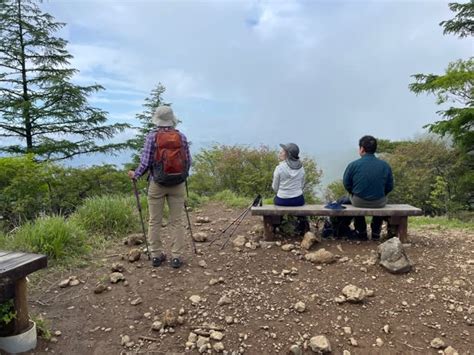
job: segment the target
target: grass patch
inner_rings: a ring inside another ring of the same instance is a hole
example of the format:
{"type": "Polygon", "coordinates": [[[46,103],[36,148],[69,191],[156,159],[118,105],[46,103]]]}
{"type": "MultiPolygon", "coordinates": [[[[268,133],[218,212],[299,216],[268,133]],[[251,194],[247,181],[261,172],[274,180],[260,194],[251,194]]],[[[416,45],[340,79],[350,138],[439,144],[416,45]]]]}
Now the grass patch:
{"type": "Polygon", "coordinates": [[[209,200],[222,202],[229,207],[241,208],[248,207],[253,200],[253,198],[243,197],[237,195],[233,192],[229,190],[226,190],[219,192],[214,195],[209,200]]]}
{"type": "Polygon", "coordinates": [[[52,337],[51,328],[49,323],[50,322],[46,320],[40,315],[36,316],[32,314],[31,318],[36,324],[38,336],[42,338],[47,341],[50,341],[52,337]]]}
{"type": "Polygon", "coordinates": [[[474,221],[465,221],[453,218],[448,218],[443,216],[439,217],[415,216],[417,217],[409,217],[409,226],[416,228],[421,228],[425,226],[436,226],[441,229],[463,229],[471,231],[474,231],[474,221]]]}
{"type": "Polygon", "coordinates": [[[87,235],[84,229],[83,229],[73,221],[69,220],[65,220],[62,216],[41,217],[32,222],[28,222],[23,225],[13,234],[0,237],[0,244],[4,249],[45,254],[50,258],[57,260],[61,260],[82,255],[88,252],[90,248],[87,245],[87,235]]]}
{"type": "MultiPolygon", "coordinates": [[[[126,197],[114,195],[104,195],[87,199],[84,203],[71,217],[76,223],[84,228],[88,233],[102,236],[106,239],[110,239],[124,235],[128,233],[139,231],[140,224],[135,197],[131,196],[126,197]]],[[[142,209],[144,218],[146,218],[148,212],[146,200],[143,196],[141,200],[142,209]]]]}

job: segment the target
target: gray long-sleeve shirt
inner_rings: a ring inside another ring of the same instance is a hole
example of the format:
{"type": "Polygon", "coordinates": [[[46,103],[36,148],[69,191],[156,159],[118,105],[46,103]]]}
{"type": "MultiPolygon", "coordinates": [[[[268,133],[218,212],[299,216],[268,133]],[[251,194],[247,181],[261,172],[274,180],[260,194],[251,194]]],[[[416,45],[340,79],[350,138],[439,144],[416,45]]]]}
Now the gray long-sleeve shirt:
{"type": "Polygon", "coordinates": [[[276,192],[278,197],[283,198],[291,198],[301,196],[303,193],[303,189],[305,181],[305,171],[303,167],[299,169],[291,169],[285,161],[281,161],[274,171],[273,176],[272,188],[276,192]]]}

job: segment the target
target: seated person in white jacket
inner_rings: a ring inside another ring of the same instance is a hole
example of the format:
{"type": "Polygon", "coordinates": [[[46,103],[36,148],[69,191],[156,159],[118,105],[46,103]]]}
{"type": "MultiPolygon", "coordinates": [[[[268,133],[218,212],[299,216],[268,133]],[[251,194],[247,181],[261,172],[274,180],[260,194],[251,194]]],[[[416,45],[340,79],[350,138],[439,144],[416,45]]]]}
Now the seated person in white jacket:
{"type": "Polygon", "coordinates": [[[274,201],[274,205],[287,206],[301,206],[305,204],[303,193],[303,189],[305,181],[305,171],[301,161],[299,158],[299,147],[293,143],[286,144],[280,144],[281,148],[278,157],[280,161],[279,165],[274,169],[272,187],[276,194],[274,201]]]}

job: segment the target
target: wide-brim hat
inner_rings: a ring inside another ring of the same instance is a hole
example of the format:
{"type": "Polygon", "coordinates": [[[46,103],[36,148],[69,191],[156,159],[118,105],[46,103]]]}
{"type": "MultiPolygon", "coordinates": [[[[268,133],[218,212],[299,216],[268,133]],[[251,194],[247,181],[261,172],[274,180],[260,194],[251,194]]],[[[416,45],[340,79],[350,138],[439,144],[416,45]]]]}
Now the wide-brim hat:
{"type": "Polygon", "coordinates": [[[286,144],[280,144],[280,147],[287,153],[288,157],[290,157],[295,159],[299,159],[299,152],[300,152],[299,148],[296,144],[292,143],[288,143],[286,144]]]}
{"type": "Polygon", "coordinates": [[[178,119],[174,114],[173,110],[168,106],[159,106],[155,111],[152,118],[153,123],[160,127],[174,127],[178,124],[178,119]]]}

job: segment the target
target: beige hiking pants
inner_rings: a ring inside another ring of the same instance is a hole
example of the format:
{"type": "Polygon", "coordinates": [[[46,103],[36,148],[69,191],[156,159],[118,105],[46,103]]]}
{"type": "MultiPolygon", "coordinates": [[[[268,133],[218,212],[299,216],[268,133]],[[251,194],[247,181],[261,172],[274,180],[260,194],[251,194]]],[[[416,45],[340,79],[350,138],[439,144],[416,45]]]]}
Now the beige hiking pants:
{"type": "Polygon", "coordinates": [[[150,249],[153,257],[158,256],[163,252],[162,235],[162,222],[165,199],[167,200],[169,211],[168,231],[172,239],[172,245],[171,250],[172,258],[181,257],[185,246],[185,230],[183,224],[183,216],[185,192],[185,183],[173,186],[164,186],[151,181],[149,185],[148,192],[149,220],[148,238],[150,242],[150,249]]]}

